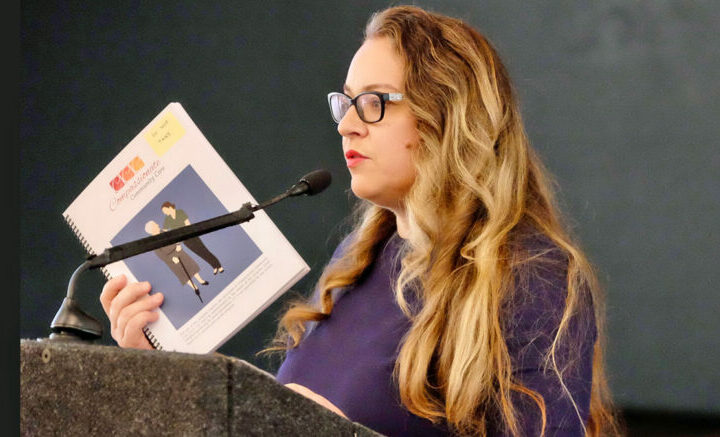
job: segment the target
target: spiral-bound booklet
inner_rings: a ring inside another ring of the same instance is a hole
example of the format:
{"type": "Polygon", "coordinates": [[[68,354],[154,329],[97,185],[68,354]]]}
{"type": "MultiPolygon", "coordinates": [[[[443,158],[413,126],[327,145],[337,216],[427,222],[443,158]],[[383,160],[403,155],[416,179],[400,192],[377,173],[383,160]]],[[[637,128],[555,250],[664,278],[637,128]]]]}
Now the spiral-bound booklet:
{"type": "MultiPolygon", "coordinates": [[[[265,212],[259,209],[251,220],[109,264],[102,269],[108,279],[124,273],[130,281],[150,281],[153,293],[162,292],[165,297],[158,320],[145,328],[145,334],[157,349],[196,353],[213,352],[293,285],[309,271],[309,267],[265,212]]],[[[138,133],[87,186],[62,214],[89,254],[98,254],[108,248],[239,210],[245,203],[257,204],[255,199],[208,141],[180,104],[176,102],[169,104],[138,133]]]]}

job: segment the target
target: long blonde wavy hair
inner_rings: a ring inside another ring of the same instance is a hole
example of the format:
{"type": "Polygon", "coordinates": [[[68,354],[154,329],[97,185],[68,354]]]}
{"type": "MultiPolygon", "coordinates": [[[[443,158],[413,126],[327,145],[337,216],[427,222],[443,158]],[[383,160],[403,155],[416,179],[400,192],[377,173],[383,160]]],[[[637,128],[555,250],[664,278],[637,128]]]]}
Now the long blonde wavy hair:
{"type": "MultiPolygon", "coordinates": [[[[517,409],[511,395],[523,396],[537,406],[545,430],[546,407],[542,396],[514,378],[504,330],[508,304],[523,282],[517,279],[551,257],[523,250],[523,242],[535,234],[544,236],[561,252],[567,281],[565,306],[555,337],[547,354],[546,365],[561,381],[568,361],[561,359],[559,351],[573,319],[587,318],[587,311],[594,311],[596,335],[593,358],[591,402],[585,434],[594,436],[618,433],[603,365],[604,319],[603,299],[593,269],[561,221],[548,174],[529,144],[507,71],[488,40],[463,21],[410,6],[396,6],[375,13],[366,25],[365,38],[388,37],[405,63],[405,96],[416,118],[420,141],[412,151],[417,176],[403,203],[411,221],[395,289],[396,300],[412,323],[401,344],[394,372],[403,405],[414,414],[437,422],[443,420],[459,432],[485,435],[490,420],[498,416],[509,433],[520,433],[517,409]],[[407,293],[414,293],[421,304],[417,309],[408,304],[407,293]]],[[[286,349],[298,346],[310,325],[329,316],[334,306],[333,290],[352,285],[374,261],[384,241],[396,231],[394,213],[362,200],[359,219],[343,254],[327,266],[318,282],[315,299],[294,302],[281,318],[274,348],[286,349]]]]}

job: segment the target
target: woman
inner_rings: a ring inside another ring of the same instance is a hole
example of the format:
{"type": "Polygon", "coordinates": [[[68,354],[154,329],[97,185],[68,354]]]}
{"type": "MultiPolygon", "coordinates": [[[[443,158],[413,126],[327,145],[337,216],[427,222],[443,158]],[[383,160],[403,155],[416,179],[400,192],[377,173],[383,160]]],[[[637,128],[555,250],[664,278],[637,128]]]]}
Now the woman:
{"type": "MultiPolygon", "coordinates": [[[[507,73],[495,51],[484,37],[461,21],[413,7],[392,7],[374,15],[367,24],[364,41],[350,64],[343,92],[327,96],[339,130],[355,196],[361,199],[358,224],[335,252],[310,301],[294,303],[282,318],[275,348],[288,351],[276,379],[344,416],[388,435],[440,435],[452,433],[487,435],[607,435],[616,433],[603,366],[602,299],[589,264],[560,222],[545,171],[529,145],[507,73]]],[[[101,298],[113,326],[113,336],[121,346],[148,347],[139,329],[152,320],[162,298],[148,297],[149,283],[127,284],[122,277],[108,282],[101,298]]]]}

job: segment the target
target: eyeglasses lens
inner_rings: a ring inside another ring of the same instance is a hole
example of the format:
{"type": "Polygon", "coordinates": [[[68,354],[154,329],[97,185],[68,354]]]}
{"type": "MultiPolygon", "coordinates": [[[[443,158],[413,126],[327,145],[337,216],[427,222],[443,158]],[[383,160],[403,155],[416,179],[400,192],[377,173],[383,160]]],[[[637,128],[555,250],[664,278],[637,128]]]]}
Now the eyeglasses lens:
{"type": "Polygon", "coordinates": [[[372,94],[363,94],[358,97],[356,104],[360,118],[367,123],[372,123],[380,120],[382,113],[382,102],[379,96],[372,94]]]}
{"type": "Polygon", "coordinates": [[[349,109],[351,105],[351,101],[348,97],[338,93],[331,95],[330,102],[331,112],[334,119],[338,124],[345,115],[349,109]]]}
{"type": "MultiPolygon", "coordinates": [[[[383,103],[380,97],[374,94],[361,94],[356,99],[355,104],[358,115],[361,120],[368,123],[373,123],[379,121],[382,117],[383,107],[383,103]]],[[[351,100],[346,95],[339,93],[332,93],[329,99],[332,117],[339,124],[352,105],[351,100]]]]}

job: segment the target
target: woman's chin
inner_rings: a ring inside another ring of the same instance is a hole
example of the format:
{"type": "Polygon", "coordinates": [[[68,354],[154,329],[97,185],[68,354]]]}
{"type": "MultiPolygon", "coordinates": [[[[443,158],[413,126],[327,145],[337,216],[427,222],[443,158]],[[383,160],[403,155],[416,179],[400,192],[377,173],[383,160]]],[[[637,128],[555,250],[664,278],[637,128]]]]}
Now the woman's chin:
{"type": "Polygon", "coordinates": [[[397,205],[397,202],[393,202],[389,200],[384,196],[380,193],[367,190],[366,191],[358,190],[353,189],[353,194],[358,198],[369,202],[379,207],[389,209],[394,211],[397,205]]]}
{"type": "Polygon", "coordinates": [[[358,198],[365,200],[372,201],[368,198],[370,193],[365,189],[362,188],[364,187],[356,187],[356,184],[351,184],[351,189],[354,195],[358,198]]]}
{"type": "Polygon", "coordinates": [[[378,200],[378,190],[371,187],[355,178],[353,178],[351,185],[351,189],[354,195],[359,198],[374,203],[378,200]]]}

